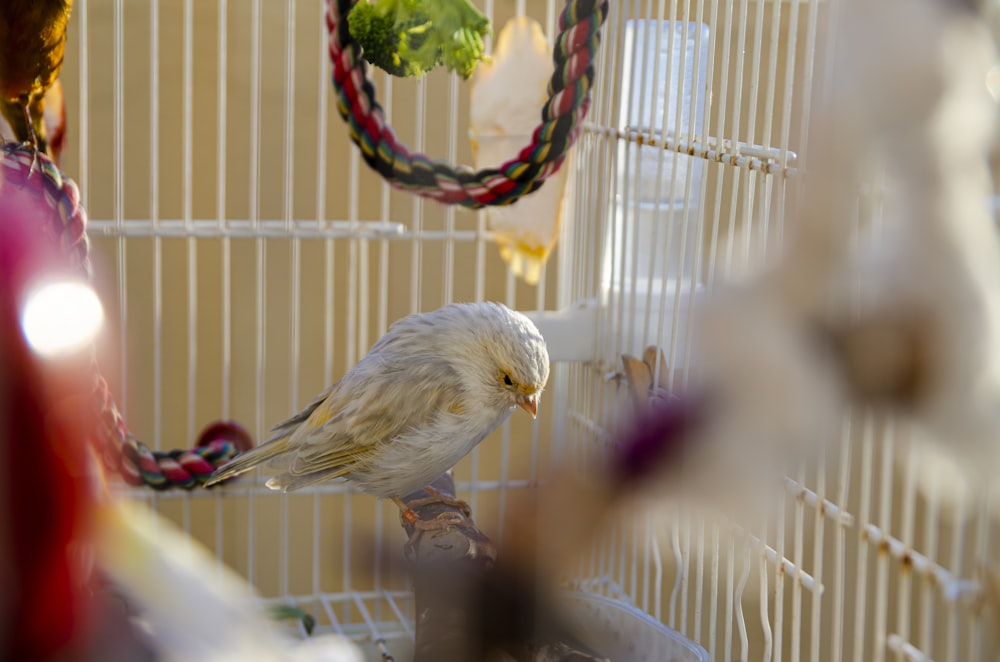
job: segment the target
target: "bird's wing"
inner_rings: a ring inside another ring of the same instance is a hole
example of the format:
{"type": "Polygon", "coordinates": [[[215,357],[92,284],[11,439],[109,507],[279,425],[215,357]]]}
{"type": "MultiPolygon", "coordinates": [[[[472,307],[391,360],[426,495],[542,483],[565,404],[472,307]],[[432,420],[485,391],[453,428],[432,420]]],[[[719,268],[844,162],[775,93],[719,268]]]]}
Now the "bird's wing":
{"type": "Polygon", "coordinates": [[[294,415],[272,427],[270,436],[267,441],[268,442],[291,435],[300,425],[312,417],[315,411],[335,393],[340,383],[339,381],[334,383],[322,392],[308,405],[302,410],[294,415]]]}
{"type": "Polygon", "coordinates": [[[300,412],[272,428],[272,436],[262,448],[280,444],[284,452],[269,455],[264,466],[268,470],[283,472],[267,480],[268,488],[291,491],[350,473],[353,464],[372,450],[353,436],[343,421],[350,418],[350,401],[340,394],[346,390],[342,379],[322,393],[300,412]]]}
{"type": "Polygon", "coordinates": [[[260,466],[273,470],[284,470],[289,461],[289,453],[294,447],[293,435],[302,423],[308,420],[321,405],[338,389],[339,381],[330,386],[301,411],[273,427],[270,435],[264,442],[253,448],[240,454],[230,462],[218,469],[206,483],[207,487],[260,466]]]}
{"type": "Polygon", "coordinates": [[[345,468],[372,453],[375,449],[375,445],[363,445],[347,443],[335,445],[339,441],[343,441],[345,437],[337,435],[330,440],[334,443],[325,447],[314,444],[305,448],[297,454],[294,461],[289,465],[287,472],[293,476],[324,472],[345,468]]]}
{"type": "Polygon", "coordinates": [[[464,401],[464,391],[460,380],[454,369],[437,359],[413,354],[397,358],[380,356],[375,371],[366,379],[353,380],[332,391],[323,402],[312,408],[311,414],[297,426],[292,443],[298,452],[287,468],[288,475],[299,476],[334,471],[363,459],[408,430],[432,425],[436,418],[445,412],[458,413],[464,401]]]}

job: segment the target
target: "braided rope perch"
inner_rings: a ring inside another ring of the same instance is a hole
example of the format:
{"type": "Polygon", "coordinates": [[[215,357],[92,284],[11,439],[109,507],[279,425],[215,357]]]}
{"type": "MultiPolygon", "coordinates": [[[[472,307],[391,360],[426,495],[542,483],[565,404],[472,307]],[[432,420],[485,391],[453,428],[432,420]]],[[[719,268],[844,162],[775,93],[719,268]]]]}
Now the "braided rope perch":
{"type": "Polygon", "coordinates": [[[496,205],[507,205],[532,192],[560,168],[567,152],[577,139],[590,104],[590,94],[594,72],[593,62],[600,43],[600,31],[608,11],[608,0],[569,0],[559,19],[560,34],[556,40],[553,53],[554,71],[549,84],[549,99],[543,108],[540,123],[533,134],[531,143],[522,149],[516,158],[496,168],[474,171],[466,166],[455,167],[419,153],[412,153],[396,137],[375,97],[374,87],[367,77],[367,63],[361,56],[361,46],[349,32],[345,18],[357,0],[328,0],[326,17],[329,34],[329,53],[333,67],[332,79],[340,115],[348,124],[352,141],[359,147],[366,163],[393,186],[445,204],[457,204],[473,209],[496,205]]]}
{"type": "MultiPolygon", "coordinates": [[[[177,487],[188,489],[204,483],[214,470],[253,445],[250,436],[239,426],[230,422],[222,422],[211,425],[202,432],[197,447],[191,450],[154,451],[132,436],[97,365],[96,356],[91,356],[94,378],[93,397],[100,414],[101,426],[89,441],[108,468],[120,473],[130,485],[145,485],[157,489],[177,487]]],[[[86,279],[90,279],[89,242],[86,232],[87,215],[79,200],[79,190],[72,180],[61,173],[56,165],[43,153],[35,154],[30,146],[5,142],[0,149],[0,190],[5,183],[16,186],[20,192],[29,194],[40,211],[49,210],[50,225],[38,228],[40,237],[57,243],[73,272],[86,279]]]]}

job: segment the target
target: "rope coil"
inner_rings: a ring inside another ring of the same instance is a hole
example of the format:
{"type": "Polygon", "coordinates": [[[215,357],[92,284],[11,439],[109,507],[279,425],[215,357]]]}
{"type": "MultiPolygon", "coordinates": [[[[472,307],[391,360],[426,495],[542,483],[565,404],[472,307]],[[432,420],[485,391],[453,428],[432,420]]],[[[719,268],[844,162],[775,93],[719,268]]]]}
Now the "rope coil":
{"type": "Polygon", "coordinates": [[[333,69],[332,78],[339,114],[348,123],[351,140],[360,148],[364,161],[394,187],[446,204],[457,204],[471,209],[510,204],[539,188],[545,180],[560,168],[568,151],[580,134],[589,106],[594,70],[593,64],[600,42],[600,31],[608,11],[608,0],[569,0],[559,18],[560,33],[555,42],[553,53],[554,71],[549,84],[549,98],[542,110],[540,123],[533,133],[531,142],[520,151],[516,158],[498,167],[475,171],[467,166],[453,166],[442,160],[433,160],[421,153],[413,153],[397,139],[376,98],[374,87],[367,75],[368,64],[361,56],[361,46],[348,30],[347,15],[358,0],[328,0],[326,20],[329,33],[329,53],[333,69]]]}
{"type": "MultiPolygon", "coordinates": [[[[160,490],[176,487],[190,489],[205,482],[214,470],[253,445],[249,434],[233,422],[216,423],[202,432],[197,447],[191,450],[153,451],[131,434],[97,365],[96,354],[92,353],[91,362],[94,378],[93,401],[98,410],[102,425],[88,441],[106,467],[121,474],[124,480],[131,485],[144,485],[160,490]]],[[[65,176],[47,156],[26,145],[5,142],[0,149],[0,192],[9,184],[31,199],[42,239],[58,246],[70,271],[86,280],[90,280],[89,242],[86,232],[87,214],[80,202],[80,192],[73,180],[65,176]]]]}

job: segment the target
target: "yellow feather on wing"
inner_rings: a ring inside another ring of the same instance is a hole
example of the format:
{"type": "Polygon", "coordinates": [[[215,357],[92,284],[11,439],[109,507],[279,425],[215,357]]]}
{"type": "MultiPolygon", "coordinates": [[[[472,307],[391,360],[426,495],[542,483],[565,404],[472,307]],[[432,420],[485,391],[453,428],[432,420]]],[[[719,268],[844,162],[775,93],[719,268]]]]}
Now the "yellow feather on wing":
{"type": "Polygon", "coordinates": [[[273,470],[284,470],[288,460],[285,454],[293,448],[292,437],[303,424],[310,425],[314,428],[323,426],[338,413],[333,407],[339,382],[332,385],[318,396],[300,412],[274,426],[271,430],[271,434],[265,442],[235,457],[232,461],[215,471],[204,485],[208,487],[258,467],[262,467],[273,470]]]}
{"type": "Polygon", "coordinates": [[[338,446],[335,437],[326,444],[315,444],[304,448],[289,465],[284,472],[269,479],[266,484],[270,489],[280,489],[287,492],[328,480],[346,476],[354,470],[356,463],[368,457],[374,450],[375,446],[338,446]]]}
{"type": "MultiPolygon", "coordinates": [[[[349,394],[343,393],[338,383],[311,405],[297,419],[295,430],[291,434],[291,443],[295,449],[294,456],[276,467],[284,472],[269,479],[266,484],[270,488],[292,491],[327,480],[348,476],[358,462],[371,455],[375,450],[375,444],[361,443],[357,434],[353,434],[347,429],[350,421],[357,423],[358,412],[349,412],[349,394]]],[[[372,425],[362,425],[357,428],[368,434],[373,432],[372,425]]],[[[374,413],[366,410],[363,414],[366,420],[374,413]]]]}
{"type": "Polygon", "coordinates": [[[274,438],[263,444],[238,455],[230,462],[216,470],[205,483],[205,487],[209,487],[230,478],[234,477],[281,456],[289,448],[289,439],[286,437],[274,438]]]}
{"type": "MultiPolygon", "coordinates": [[[[541,121],[541,110],[547,98],[547,86],[552,74],[552,50],[538,21],[520,15],[508,21],[498,35],[496,48],[490,61],[481,63],[477,68],[472,81],[470,103],[470,139],[476,167],[496,167],[515,157],[520,150],[530,142],[533,131],[541,121]]],[[[487,222],[498,244],[501,256],[513,273],[531,284],[537,284],[543,267],[557,240],[564,202],[570,159],[566,159],[562,168],[548,179],[540,189],[509,206],[491,207],[486,210],[487,222]]]]}
{"type": "Polygon", "coordinates": [[[372,445],[336,449],[331,447],[329,450],[322,448],[317,452],[306,454],[300,454],[288,469],[288,473],[295,476],[300,476],[332,469],[347,468],[371,454],[376,448],[372,445]]]}

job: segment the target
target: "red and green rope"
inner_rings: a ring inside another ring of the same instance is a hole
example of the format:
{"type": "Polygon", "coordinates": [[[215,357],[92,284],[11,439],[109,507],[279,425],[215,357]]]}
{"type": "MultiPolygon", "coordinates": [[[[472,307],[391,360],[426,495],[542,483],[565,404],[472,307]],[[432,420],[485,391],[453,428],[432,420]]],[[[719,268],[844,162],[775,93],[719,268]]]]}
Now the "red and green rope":
{"type": "MultiPolygon", "coordinates": [[[[89,441],[107,468],[118,472],[131,485],[145,485],[160,490],[176,487],[189,489],[204,483],[216,468],[226,463],[239,453],[252,447],[252,439],[243,428],[232,422],[215,423],[202,431],[196,448],[189,450],[153,451],[131,434],[93,357],[93,405],[99,409],[101,425],[89,441]]],[[[90,279],[89,242],[86,232],[87,214],[80,202],[79,189],[45,154],[35,152],[30,146],[5,142],[0,149],[0,200],[6,186],[16,187],[17,192],[30,198],[39,220],[39,240],[55,242],[66,259],[66,265],[73,274],[90,279]]]]}
{"type": "Polygon", "coordinates": [[[553,54],[554,71],[548,87],[549,97],[541,112],[541,121],[533,133],[531,143],[524,147],[515,158],[498,167],[475,171],[466,166],[454,166],[419,153],[413,153],[397,139],[376,99],[374,87],[367,75],[367,63],[361,56],[361,46],[349,33],[346,17],[357,0],[328,0],[326,17],[329,34],[329,53],[333,69],[332,78],[339,113],[348,124],[352,141],[358,146],[366,163],[393,186],[447,204],[456,204],[471,208],[510,204],[540,187],[546,179],[559,169],[568,151],[577,139],[589,108],[594,69],[593,63],[600,43],[600,31],[608,11],[608,0],[569,0],[559,18],[560,33],[555,42],[553,54]]]}

